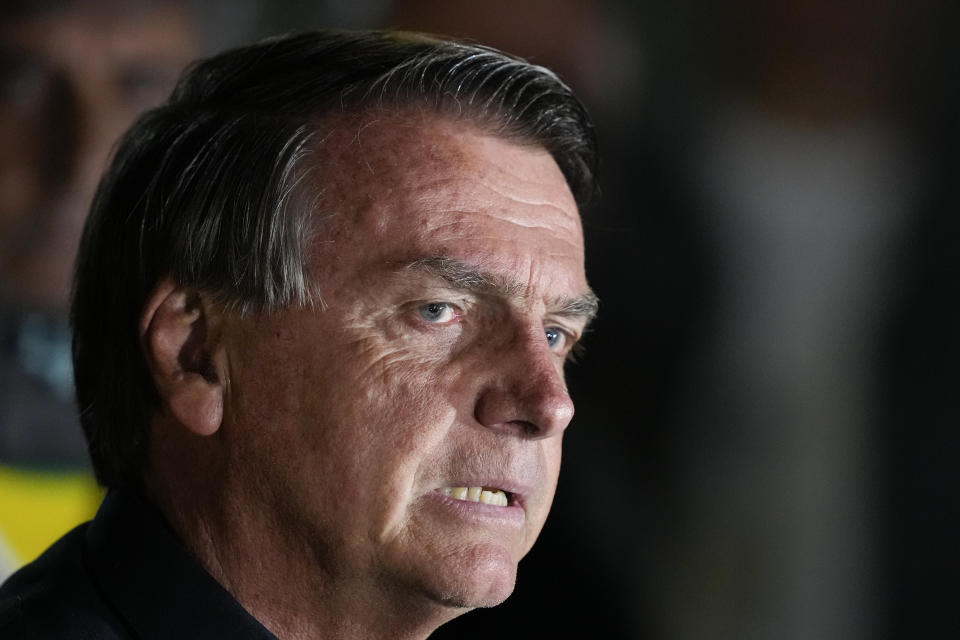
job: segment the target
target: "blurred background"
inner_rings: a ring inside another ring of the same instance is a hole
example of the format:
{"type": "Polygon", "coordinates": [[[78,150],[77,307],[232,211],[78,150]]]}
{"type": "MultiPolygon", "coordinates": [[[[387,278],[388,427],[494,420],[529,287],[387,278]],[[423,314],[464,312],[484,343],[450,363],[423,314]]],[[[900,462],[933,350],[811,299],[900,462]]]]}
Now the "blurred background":
{"type": "Polygon", "coordinates": [[[957,8],[946,0],[729,0],[621,0],[389,0],[317,1],[5,0],[0,11],[0,577],[94,510],[100,494],[90,478],[73,408],[65,311],[74,246],[93,189],[115,138],[141,110],[162,100],[184,64],[196,55],[283,31],[320,27],[400,27],[474,39],[551,67],[584,99],[595,118],[603,156],[601,198],[584,212],[589,277],[603,304],[585,355],[567,374],[579,409],[565,443],[565,460],[555,509],[536,547],[522,564],[516,592],[502,607],[469,613],[433,637],[839,640],[960,637],[955,605],[960,577],[958,366],[960,357],[960,221],[957,215],[958,75],[957,8]]]}

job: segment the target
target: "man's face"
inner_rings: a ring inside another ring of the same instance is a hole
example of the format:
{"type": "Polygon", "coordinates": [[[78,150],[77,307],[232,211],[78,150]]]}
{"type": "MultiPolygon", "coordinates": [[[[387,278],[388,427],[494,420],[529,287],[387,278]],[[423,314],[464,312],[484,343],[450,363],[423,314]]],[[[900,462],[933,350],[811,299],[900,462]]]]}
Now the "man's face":
{"type": "Polygon", "coordinates": [[[238,320],[225,332],[229,365],[222,434],[251,490],[273,515],[292,548],[307,548],[328,577],[373,593],[421,597],[459,607],[498,604],[513,590],[517,562],[530,548],[545,522],[557,481],[563,433],[574,412],[563,377],[564,359],[586,325],[592,301],[584,274],[582,232],[576,205],[560,170],[547,151],[485,135],[467,125],[438,120],[372,117],[335,126],[311,159],[320,219],[312,245],[313,276],[323,296],[324,309],[292,310],[238,320]],[[456,487],[485,488],[493,505],[462,498],[456,487]]]}
{"type": "Polygon", "coordinates": [[[82,0],[60,9],[36,12],[24,18],[0,24],[0,160],[0,292],[31,307],[61,310],[66,306],[73,260],[88,207],[114,141],[141,111],[164,100],[182,67],[196,54],[197,42],[185,9],[178,3],[148,3],[131,8],[119,2],[97,2],[82,0]]]}

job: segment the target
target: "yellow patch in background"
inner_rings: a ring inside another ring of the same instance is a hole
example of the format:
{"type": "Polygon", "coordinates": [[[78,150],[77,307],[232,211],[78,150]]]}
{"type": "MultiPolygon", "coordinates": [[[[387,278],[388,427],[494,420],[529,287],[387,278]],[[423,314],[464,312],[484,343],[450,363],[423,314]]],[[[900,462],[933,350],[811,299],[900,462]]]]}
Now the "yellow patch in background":
{"type": "Polygon", "coordinates": [[[61,536],[75,526],[92,518],[104,495],[104,490],[98,486],[91,473],[75,471],[48,471],[24,469],[0,465],[0,544],[6,547],[7,560],[21,565],[34,559],[61,536]]]}

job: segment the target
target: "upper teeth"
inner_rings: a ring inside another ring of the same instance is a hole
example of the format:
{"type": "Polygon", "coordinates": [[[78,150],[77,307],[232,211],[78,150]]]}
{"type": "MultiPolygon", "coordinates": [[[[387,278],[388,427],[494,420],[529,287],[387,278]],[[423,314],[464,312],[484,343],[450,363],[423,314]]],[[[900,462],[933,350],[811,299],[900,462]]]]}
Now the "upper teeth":
{"type": "Polygon", "coordinates": [[[445,487],[438,490],[444,495],[452,497],[458,500],[477,502],[498,506],[508,506],[508,498],[504,491],[497,489],[486,489],[482,487],[445,487]]]}

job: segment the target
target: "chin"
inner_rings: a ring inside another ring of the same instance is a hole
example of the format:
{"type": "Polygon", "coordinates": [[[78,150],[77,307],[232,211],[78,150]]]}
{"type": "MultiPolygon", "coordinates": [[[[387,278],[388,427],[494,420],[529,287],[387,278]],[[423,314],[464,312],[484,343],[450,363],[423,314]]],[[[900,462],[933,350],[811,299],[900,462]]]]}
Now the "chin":
{"type": "Polygon", "coordinates": [[[447,607],[462,609],[493,607],[503,602],[513,592],[516,580],[517,564],[503,549],[475,548],[463,554],[453,563],[438,563],[434,568],[442,573],[434,576],[433,584],[428,588],[434,598],[447,607]]]}

